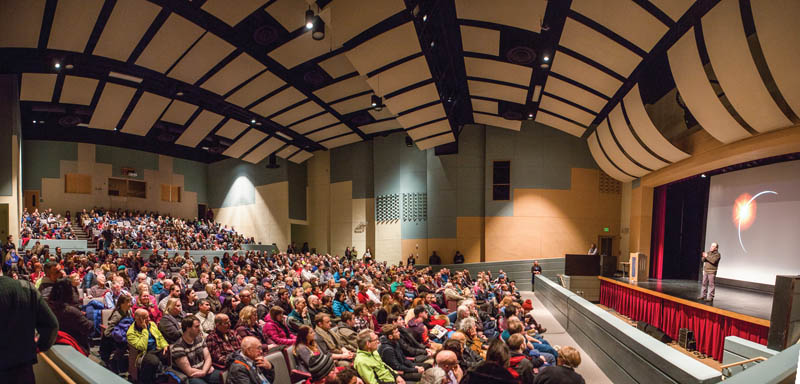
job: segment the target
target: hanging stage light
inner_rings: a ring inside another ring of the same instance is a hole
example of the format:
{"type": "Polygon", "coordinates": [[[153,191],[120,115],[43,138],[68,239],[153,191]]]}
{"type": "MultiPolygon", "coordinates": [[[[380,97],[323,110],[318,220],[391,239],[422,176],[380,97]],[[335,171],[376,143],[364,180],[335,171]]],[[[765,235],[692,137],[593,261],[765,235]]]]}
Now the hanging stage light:
{"type": "Polygon", "coordinates": [[[312,37],[313,39],[318,41],[324,39],[325,35],[325,24],[323,20],[318,16],[316,16],[313,24],[312,37]]]}
{"type": "Polygon", "coordinates": [[[314,12],[310,9],[308,9],[305,13],[306,28],[311,30],[314,26],[314,16],[315,18],[314,12]]]}

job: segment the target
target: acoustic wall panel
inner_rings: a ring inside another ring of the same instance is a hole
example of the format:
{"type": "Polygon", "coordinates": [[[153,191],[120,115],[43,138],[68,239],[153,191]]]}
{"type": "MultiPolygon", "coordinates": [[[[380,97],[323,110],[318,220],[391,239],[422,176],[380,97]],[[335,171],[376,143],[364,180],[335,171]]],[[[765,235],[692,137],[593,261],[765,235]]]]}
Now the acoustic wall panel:
{"type": "Polygon", "coordinates": [[[710,83],[701,62],[695,38],[695,31],[693,27],[677,41],[668,51],[668,57],[672,73],[681,96],[692,114],[703,128],[718,140],[724,143],[730,143],[750,136],[746,129],[739,124],[727,110],[718,97],[710,83]]]}
{"type": "Polygon", "coordinates": [[[744,29],[738,0],[722,0],[703,17],[703,33],[709,57],[717,79],[733,107],[752,128],[759,132],[765,132],[790,126],[791,122],[778,107],[763,82],[750,51],[744,29]]]}

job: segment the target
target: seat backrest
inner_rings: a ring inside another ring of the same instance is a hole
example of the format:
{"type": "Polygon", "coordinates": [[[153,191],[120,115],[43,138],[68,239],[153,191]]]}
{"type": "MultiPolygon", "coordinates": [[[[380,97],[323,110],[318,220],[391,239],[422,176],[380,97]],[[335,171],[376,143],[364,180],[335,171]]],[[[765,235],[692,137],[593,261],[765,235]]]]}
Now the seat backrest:
{"type": "Polygon", "coordinates": [[[208,298],[208,293],[205,291],[199,291],[195,293],[198,300],[200,299],[204,299],[208,298]]]}
{"type": "Polygon", "coordinates": [[[285,358],[281,350],[267,355],[266,358],[271,364],[273,368],[275,375],[275,383],[291,383],[290,371],[285,358]]]}
{"type": "Polygon", "coordinates": [[[102,323],[105,327],[106,326],[108,325],[108,321],[114,310],[112,309],[103,309],[102,312],[102,323]]]}
{"type": "Polygon", "coordinates": [[[290,371],[296,369],[296,358],[293,352],[294,352],[294,347],[293,345],[284,349],[283,352],[288,365],[290,371]]]}

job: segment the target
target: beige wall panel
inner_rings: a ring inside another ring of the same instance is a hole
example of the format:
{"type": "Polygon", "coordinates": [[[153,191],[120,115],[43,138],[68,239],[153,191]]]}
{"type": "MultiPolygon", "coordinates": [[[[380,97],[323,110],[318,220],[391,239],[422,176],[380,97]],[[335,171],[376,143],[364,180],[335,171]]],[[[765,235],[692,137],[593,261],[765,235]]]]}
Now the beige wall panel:
{"type": "Polygon", "coordinates": [[[654,5],[666,13],[673,21],[677,21],[695,2],[694,0],[650,0],[654,5]]]}
{"type": "Polygon", "coordinates": [[[412,108],[438,100],[439,100],[439,93],[436,89],[436,83],[430,83],[403,93],[389,99],[384,100],[383,103],[394,113],[398,114],[406,111],[412,108]]]}
{"type": "MultiPolygon", "coordinates": [[[[407,263],[409,255],[414,254],[417,264],[426,264],[428,263],[431,252],[428,247],[428,239],[424,238],[419,239],[403,239],[399,241],[401,257],[398,261],[402,260],[404,264],[407,263]]],[[[442,255],[437,252],[441,257],[442,255]]]]}
{"type": "Polygon", "coordinates": [[[464,58],[467,76],[491,79],[525,86],[529,86],[531,80],[532,68],[500,61],[481,58],[466,57],[464,58]]]}
{"type": "Polygon", "coordinates": [[[465,256],[465,263],[471,263],[480,262],[484,249],[483,243],[485,238],[484,235],[484,217],[457,217],[457,249],[465,256]]]}
{"type": "Polygon", "coordinates": [[[372,94],[368,93],[360,96],[353,97],[337,103],[331,105],[331,107],[339,113],[343,115],[353,112],[366,109],[371,108],[371,98],[372,94]]]}
{"type": "Polygon", "coordinates": [[[450,131],[451,129],[448,119],[444,119],[439,121],[421,126],[407,131],[407,134],[415,141],[434,135],[450,131]]]}
{"type": "Polygon", "coordinates": [[[398,121],[394,119],[390,119],[392,120],[387,120],[373,123],[364,125],[359,127],[363,133],[367,134],[371,134],[384,131],[402,128],[402,127],[398,121]]]}
{"type": "Polygon", "coordinates": [[[285,159],[291,156],[300,149],[293,145],[288,145],[288,146],[281,150],[276,153],[277,156],[285,159]]]}
{"type": "Polygon", "coordinates": [[[703,36],[714,73],[730,103],[745,122],[758,132],[765,132],[790,126],[792,122],[786,117],[776,104],[763,82],[750,52],[743,25],[738,0],[722,0],[703,17],[703,36]]]}
{"type": "Polygon", "coordinates": [[[288,87],[251,108],[251,111],[258,113],[262,116],[268,117],[279,111],[306,99],[306,96],[295,88],[291,86],[288,87]]]}
{"type": "Polygon", "coordinates": [[[227,0],[208,0],[200,8],[215,16],[224,22],[231,26],[235,26],[242,20],[265,4],[267,0],[238,0],[234,2],[227,0]]]}
{"type": "Polygon", "coordinates": [[[323,108],[319,106],[316,102],[310,100],[282,113],[272,118],[273,121],[281,125],[286,126],[303,119],[321,112],[323,112],[323,108]]]}
{"type": "Polygon", "coordinates": [[[365,223],[369,227],[369,222],[373,221],[372,219],[368,219],[367,205],[374,202],[373,199],[352,199],[352,227],[353,229],[351,235],[352,239],[351,243],[356,249],[359,256],[362,256],[368,247],[367,238],[367,231],[356,232],[355,229],[360,226],[361,223],[365,223]]]}
{"type": "MultiPolygon", "coordinates": [[[[382,223],[376,224],[375,237],[375,244],[374,255],[377,261],[386,261],[391,265],[395,265],[402,260],[405,262],[407,255],[403,255],[402,245],[404,240],[401,239],[401,224],[398,220],[394,222],[382,223]]],[[[421,259],[427,260],[427,254],[420,254],[420,264],[422,263],[421,259]]]]}
{"type": "Polygon", "coordinates": [[[313,153],[303,150],[290,157],[288,160],[293,162],[297,164],[300,164],[314,156],[313,153]]]}
{"type": "MultiPolygon", "coordinates": [[[[452,264],[456,250],[459,250],[457,238],[429,238],[427,241],[427,256],[423,259],[428,259],[435,250],[442,260],[442,264],[452,264]]],[[[404,254],[407,260],[408,254],[404,254]]],[[[465,257],[465,263],[466,261],[466,255],[465,257]]]]}
{"type": "Polygon", "coordinates": [[[457,0],[456,5],[457,17],[461,19],[467,19],[484,21],[499,24],[507,25],[518,28],[529,30],[537,33],[541,31],[540,20],[544,18],[547,2],[546,0],[508,0],[497,2],[490,2],[470,0],[457,0]]]}
{"type": "Polygon", "coordinates": [[[3,9],[0,13],[0,47],[37,48],[46,0],[33,0],[31,1],[3,1],[3,9]]]}
{"type": "Polygon", "coordinates": [[[94,55],[104,56],[120,61],[127,61],[131,53],[162,8],[145,0],[123,0],[116,3],[93,52],[94,55]]]}
{"type": "MultiPolygon", "coordinates": [[[[352,181],[344,181],[346,182],[330,183],[330,231],[331,255],[343,256],[346,248],[353,245],[353,231],[354,227],[353,212],[352,185],[352,181]]],[[[363,247],[360,251],[364,251],[363,247]]]]}
{"type": "Polygon", "coordinates": [[[527,90],[520,88],[505,85],[473,80],[468,80],[468,84],[470,95],[497,99],[514,102],[520,104],[524,104],[527,96],[527,90]]]}
{"type": "Polygon", "coordinates": [[[731,115],[719,99],[710,83],[702,65],[696,43],[693,27],[668,50],[668,57],[671,70],[679,92],[689,110],[701,126],[717,139],[724,143],[728,143],[751,136],[731,115]]]}
{"type": "Polygon", "coordinates": [[[96,79],[74,76],[65,76],[59,101],[60,103],[73,104],[90,105],[97,86],[99,81],[96,79]]]}
{"type": "Polygon", "coordinates": [[[370,39],[345,53],[347,57],[360,74],[365,75],[388,64],[392,63],[421,51],[415,28],[412,22],[409,22],[400,26],[390,30],[370,39]]]}
{"type": "Polygon", "coordinates": [[[57,78],[57,74],[37,73],[23,73],[22,78],[20,94],[20,101],[36,101],[51,102],[57,78]]]}
{"type": "Polygon", "coordinates": [[[604,120],[597,126],[596,131],[601,144],[606,154],[613,163],[626,173],[635,176],[640,177],[650,172],[649,171],[640,167],[627,158],[612,136],[606,119],[604,120]]]}
{"type": "Polygon", "coordinates": [[[170,99],[145,91],[142,95],[122,128],[122,132],[134,134],[142,136],[146,135],[162,113],[169,103],[170,99]]]}
{"type": "Polygon", "coordinates": [[[332,26],[336,31],[334,38],[334,45],[337,47],[342,45],[365,30],[399,12],[405,11],[406,7],[404,1],[400,0],[388,0],[368,2],[366,3],[359,0],[340,0],[330,4],[331,14],[331,22],[332,26]]]}
{"type": "Polygon", "coordinates": [[[172,12],[136,61],[137,65],[146,67],[162,73],[166,72],[181,56],[203,34],[204,30],[195,24],[172,12]]]}
{"type": "Polygon", "coordinates": [[[282,140],[272,137],[260,145],[244,157],[242,160],[255,164],[259,163],[261,161],[269,155],[274,152],[280,148],[285,144],[282,140]]]}
{"type": "Polygon", "coordinates": [[[310,159],[307,164],[307,178],[308,182],[307,193],[307,217],[309,225],[310,240],[309,243],[312,247],[316,247],[319,252],[328,252],[330,248],[330,206],[331,202],[330,185],[330,151],[320,151],[317,156],[310,159]]]}
{"type": "Polygon", "coordinates": [[[78,143],[78,152],[79,156],[77,161],[69,161],[61,160],[59,168],[59,178],[42,178],[42,193],[43,205],[61,214],[68,210],[75,212],[88,206],[103,206],[113,209],[152,210],[178,217],[187,218],[195,217],[197,213],[197,193],[183,190],[181,202],[164,202],[160,200],[159,188],[161,184],[169,184],[184,187],[184,179],[183,175],[172,173],[172,158],[165,156],[159,156],[159,170],[146,170],[142,173],[143,181],[147,183],[146,198],[118,197],[108,196],[108,178],[112,176],[112,164],[96,163],[94,158],[95,144],[78,143]],[[71,194],[64,193],[64,177],[65,173],[79,173],[91,176],[91,194],[71,194]]]}
{"type": "MultiPolygon", "coordinates": [[[[631,211],[632,183],[622,183],[620,224],[620,237],[619,246],[620,256],[630,253],[629,247],[630,243],[631,211]]],[[[618,260],[618,262],[622,260],[618,260]]]]}
{"type": "Polygon", "coordinates": [[[288,182],[279,182],[261,186],[255,186],[255,203],[250,205],[227,207],[215,209],[215,220],[223,224],[234,227],[239,232],[253,236],[257,242],[264,244],[276,243],[280,249],[284,249],[288,244],[290,236],[290,224],[288,216],[288,182]]]}
{"type": "Polygon", "coordinates": [[[407,114],[398,117],[397,120],[406,129],[428,122],[447,116],[446,115],[441,103],[426,107],[407,114]]]}
{"type": "Polygon", "coordinates": [[[234,139],[240,135],[249,125],[245,123],[232,119],[230,119],[221,127],[215,132],[215,135],[226,138],[230,139],[234,139]]]}
{"type": "Polygon", "coordinates": [[[552,60],[551,71],[571,79],[603,94],[609,97],[613,96],[622,84],[620,81],[604,72],[569,55],[563,52],[559,52],[552,60]]]}
{"type": "Polygon", "coordinates": [[[255,128],[252,128],[243,135],[243,136],[223,152],[223,155],[231,157],[238,158],[257,144],[266,138],[267,134],[255,128]]]}
{"type": "Polygon", "coordinates": [[[345,54],[339,54],[337,55],[322,61],[317,64],[331,76],[331,77],[335,79],[347,74],[351,73],[356,72],[356,70],[347,58],[345,54]]]}
{"type": "Polygon", "coordinates": [[[541,97],[539,108],[555,113],[580,123],[586,126],[590,126],[595,117],[596,116],[569,104],[546,95],[541,97]]]}
{"type": "Polygon", "coordinates": [[[331,35],[336,34],[329,30],[325,35],[323,39],[319,41],[312,38],[312,33],[308,31],[289,41],[270,52],[268,55],[285,67],[290,69],[295,67],[310,60],[330,52],[330,43],[331,35]]]}
{"type": "Polygon", "coordinates": [[[271,72],[267,71],[257,77],[249,82],[225,100],[244,108],[264,96],[274,91],[284,85],[286,83],[271,72]]]}
{"type": "Polygon", "coordinates": [[[623,99],[624,106],[631,125],[638,136],[647,147],[664,159],[673,162],[677,162],[690,156],[678,149],[667,140],[654,125],[643,105],[637,83],[623,99]]]}
{"type": "Polygon", "coordinates": [[[339,122],[334,116],[329,113],[326,113],[304,121],[296,124],[290,127],[289,128],[298,133],[303,134],[307,133],[320,128],[339,122]]]}
{"type": "Polygon", "coordinates": [[[184,125],[188,119],[192,116],[198,108],[197,106],[184,102],[180,100],[173,100],[173,101],[167,109],[167,110],[162,117],[161,120],[174,123],[180,125],[184,125]]]}
{"type": "Polygon", "coordinates": [[[474,52],[497,56],[499,55],[500,35],[500,31],[496,30],[462,25],[460,27],[463,51],[468,52],[474,52]]]}
{"type": "Polygon", "coordinates": [[[361,141],[360,136],[355,133],[351,134],[320,142],[320,144],[324,146],[329,149],[331,149],[360,141],[361,141]]]}
{"type": "Polygon", "coordinates": [[[210,133],[212,129],[216,127],[223,118],[222,116],[207,110],[203,110],[194,120],[191,124],[174,143],[190,147],[195,147],[199,143],[210,133]]]}
{"type": "Polygon", "coordinates": [[[435,147],[439,145],[450,143],[455,141],[455,136],[451,133],[447,133],[441,135],[415,142],[416,146],[421,150],[424,150],[435,147]]]}
{"type": "Polygon", "coordinates": [[[624,118],[621,105],[619,103],[609,114],[608,118],[611,129],[624,150],[628,154],[639,163],[648,168],[654,170],[662,168],[668,164],[649,153],[639,142],[634,136],[624,118]]]}
{"type": "Polygon", "coordinates": [[[108,82],[104,86],[102,93],[89,123],[89,127],[101,129],[112,130],[116,128],[123,114],[127,108],[137,89],[108,82]]]}
{"type": "Polygon", "coordinates": [[[522,121],[518,120],[509,120],[499,116],[489,115],[484,114],[480,113],[473,113],[473,118],[475,123],[488,125],[519,131],[522,125],[522,121]]]}
{"type": "Polygon", "coordinates": [[[242,53],[226,65],[201,85],[201,87],[220,95],[225,95],[231,90],[267,68],[247,53],[242,53]]]}
{"type": "Polygon", "coordinates": [[[343,124],[339,124],[332,127],[313,132],[313,133],[306,135],[310,140],[317,142],[336,136],[351,132],[350,128],[343,124]]]}
{"type": "Polygon", "coordinates": [[[83,52],[94,27],[97,19],[104,3],[104,0],[66,0],[58,2],[49,37],[47,48],[52,49],[64,50],[78,52],[83,52]]]}
{"type": "Polygon", "coordinates": [[[586,129],[583,127],[570,121],[564,119],[541,110],[539,110],[536,115],[535,121],[570,134],[577,137],[582,137],[582,136],[586,129]]]}
{"type": "Polygon", "coordinates": [[[425,56],[420,56],[416,58],[379,73],[367,79],[367,82],[377,95],[382,97],[398,90],[431,78],[431,74],[425,56]]]}
{"type": "Polygon", "coordinates": [[[641,57],[597,31],[581,23],[567,17],[559,44],[581,54],[610,69],[623,77],[628,77],[631,73],[641,61],[641,57]]]}
{"type": "Polygon", "coordinates": [[[313,92],[317,96],[325,102],[330,102],[358,93],[371,90],[364,76],[355,76],[332,84],[313,92]]]}
{"type": "Polygon", "coordinates": [[[800,34],[797,29],[797,20],[800,20],[800,2],[793,0],[751,1],[751,8],[761,48],[772,76],[782,95],[795,114],[800,115],[800,78],[797,74],[797,68],[800,61],[800,34]]]}
{"type": "MultiPolygon", "coordinates": [[[[545,91],[571,101],[589,109],[597,113],[607,104],[607,100],[599,96],[567,82],[551,76],[547,80],[545,87],[545,91]]],[[[535,96],[532,100],[536,100],[535,96]]]]}
{"type": "Polygon", "coordinates": [[[571,9],[597,22],[636,45],[648,53],[667,31],[668,27],[643,8],[632,1],[618,0],[600,2],[591,0],[574,0],[571,5],[571,9]]]}
{"type": "Polygon", "coordinates": [[[211,33],[206,33],[170,71],[167,76],[192,84],[193,84],[227,56],[234,51],[235,47],[215,35],[211,33]]]}
{"type": "Polygon", "coordinates": [[[473,112],[483,112],[497,115],[499,112],[498,103],[499,102],[473,98],[471,101],[473,112]]]}
{"type": "Polygon", "coordinates": [[[604,172],[610,176],[622,182],[627,182],[632,181],[634,177],[629,176],[620,171],[617,167],[610,162],[600,147],[596,133],[592,133],[587,140],[590,151],[595,161],[604,172]]]}

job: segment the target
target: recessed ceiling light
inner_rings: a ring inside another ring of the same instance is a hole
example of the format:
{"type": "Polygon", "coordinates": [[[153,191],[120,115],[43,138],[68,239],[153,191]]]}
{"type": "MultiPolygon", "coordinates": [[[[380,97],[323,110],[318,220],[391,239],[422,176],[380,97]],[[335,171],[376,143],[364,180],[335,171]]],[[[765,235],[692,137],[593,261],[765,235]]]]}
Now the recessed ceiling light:
{"type": "Polygon", "coordinates": [[[177,92],[176,95],[178,96],[182,96],[185,94],[182,92],[177,92]]]}
{"type": "Polygon", "coordinates": [[[60,69],[61,68],[61,64],[57,62],[54,65],[54,66],[56,69],[60,69]]]}
{"type": "Polygon", "coordinates": [[[706,174],[701,174],[701,178],[706,178],[707,177],[706,174]]]}
{"type": "Polygon", "coordinates": [[[255,118],[254,120],[253,118],[251,121],[251,124],[255,124],[256,122],[255,118]]]}
{"type": "Polygon", "coordinates": [[[534,114],[533,113],[529,113],[528,116],[529,118],[533,118],[534,114]]]}
{"type": "Polygon", "coordinates": [[[434,47],[435,45],[435,41],[431,41],[430,46],[430,47],[434,47]]]}
{"type": "Polygon", "coordinates": [[[424,14],[422,18],[423,22],[427,21],[428,15],[427,17],[427,13],[425,16],[424,14]]]}
{"type": "Polygon", "coordinates": [[[540,66],[542,69],[546,69],[549,68],[549,64],[547,63],[544,63],[540,64],[540,66]]]}
{"type": "Polygon", "coordinates": [[[544,56],[543,59],[546,63],[547,62],[549,61],[549,56],[544,56]]]}
{"type": "Polygon", "coordinates": [[[46,122],[44,121],[39,121],[39,123],[43,124],[46,122]]]}
{"type": "Polygon", "coordinates": [[[256,124],[257,126],[261,126],[263,124],[261,122],[257,122],[256,124]]]}
{"type": "Polygon", "coordinates": [[[33,124],[36,124],[38,122],[35,120],[33,120],[33,124]]]}
{"type": "Polygon", "coordinates": [[[201,147],[203,150],[209,150],[209,147],[205,146],[201,147]]]}
{"type": "Polygon", "coordinates": [[[74,67],[74,65],[72,64],[68,64],[64,67],[67,69],[73,69],[74,67]]]}

